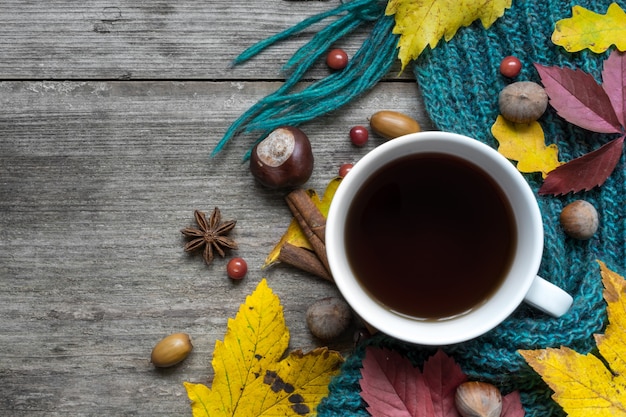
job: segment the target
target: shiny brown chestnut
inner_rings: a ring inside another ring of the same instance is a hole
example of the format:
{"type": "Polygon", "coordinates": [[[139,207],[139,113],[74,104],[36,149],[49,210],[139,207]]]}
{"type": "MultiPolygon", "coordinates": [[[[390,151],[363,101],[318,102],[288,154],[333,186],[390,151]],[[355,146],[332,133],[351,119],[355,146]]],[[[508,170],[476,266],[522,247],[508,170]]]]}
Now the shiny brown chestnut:
{"type": "Polygon", "coordinates": [[[250,170],[253,176],[263,185],[270,188],[277,188],[296,187],[305,183],[310,177],[313,171],[314,159],[310,142],[305,133],[298,128],[290,126],[278,127],[253,148],[250,161],[250,170]]]}

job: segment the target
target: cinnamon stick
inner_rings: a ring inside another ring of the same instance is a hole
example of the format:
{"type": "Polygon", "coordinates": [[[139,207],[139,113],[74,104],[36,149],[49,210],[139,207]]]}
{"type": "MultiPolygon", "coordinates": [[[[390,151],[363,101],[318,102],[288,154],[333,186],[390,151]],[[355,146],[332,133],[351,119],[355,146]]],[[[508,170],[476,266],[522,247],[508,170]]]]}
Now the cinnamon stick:
{"type": "Polygon", "coordinates": [[[306,249],[291,244],[287,242],[282,246],[278,256],[278,260],[304,271],[312,274],[329,281],[334,282],[333,278],[328,272],[316,254],[306,249]]]}
{"type": "Polygon", "coordinates": [[[315,253],[324,266],[329,275],[331,275],[325,248],[325,226],[326,220],[309,196],[303,189],[296,189],[286,196],[286,201],[294,217],[300,226],[305,236],[310,243],[315,253]]]}
{"type": "Polygon", "coordinates": [[[287,195],[287,203],[293,205],[298,212],[302,214],[309,227],[322,242],[325,243],[325,235],[326,219],[316,206],[307,192],[303,189],[296,189],[287,195]]]}

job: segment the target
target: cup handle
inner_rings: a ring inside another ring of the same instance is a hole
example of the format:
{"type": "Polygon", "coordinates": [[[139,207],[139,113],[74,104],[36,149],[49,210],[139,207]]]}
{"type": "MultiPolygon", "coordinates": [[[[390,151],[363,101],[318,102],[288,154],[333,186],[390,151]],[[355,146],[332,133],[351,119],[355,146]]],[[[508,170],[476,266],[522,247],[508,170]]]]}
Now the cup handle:
{"type": "Polygon", "coordinates": [[[573,302],[572,296],[567,293],[562,289],[540,277],[536,276],[529,290],[524,299],[526,303],[546,313],[555,317],[560,317],[568,311],[573,302]]]}

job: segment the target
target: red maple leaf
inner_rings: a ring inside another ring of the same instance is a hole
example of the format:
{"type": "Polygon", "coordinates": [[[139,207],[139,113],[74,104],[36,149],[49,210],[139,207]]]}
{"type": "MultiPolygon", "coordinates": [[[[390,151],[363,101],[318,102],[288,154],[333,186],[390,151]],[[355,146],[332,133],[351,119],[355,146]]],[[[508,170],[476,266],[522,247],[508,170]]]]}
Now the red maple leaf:
{"type": "MultiPolygon", "coordinates": [[[[588,130],[600,133],[624,133],[626,114],[626,54],[614,50],[604,63],[602,74],[603,84],[598,84],[592,76],[582,71],[556,67],[548,67],[534,64],[540,76],[551,105],[561,117],[571,123],[588,130]]],[[[589,190],[604,183],[614,170],[621,157],[624,135],[598,149],[566,163],[549,173],[538,193],[557,195],[589,190]]]]}
{"type": "MultiPolygon", "coordinates": [[[[441,350],[424,362],[423,372],[399,353],[391,350],[368,347],[363,362],[361,385],[361,397],[368,403],[367,411],[374,417],[460,417],[454,403],[455,392],[458,386],[467,380],[459,365],[441,350]]],[[[501,417],[523,417],[525,413],[521,404],[519,393],[513,392],[503,397],[503,407],[501,417]]]]}

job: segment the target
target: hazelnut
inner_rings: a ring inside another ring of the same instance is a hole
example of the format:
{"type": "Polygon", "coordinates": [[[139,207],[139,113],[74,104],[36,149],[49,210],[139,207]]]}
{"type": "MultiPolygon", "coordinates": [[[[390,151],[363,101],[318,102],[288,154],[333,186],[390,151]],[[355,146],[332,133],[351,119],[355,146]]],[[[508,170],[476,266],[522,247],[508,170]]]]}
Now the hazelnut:
{"type": "Polygon", "coordinates": [[[352,316],[351,310],[345,301],[336,297],[328,297],[319,300],[312,304],[308,309],[306,313],[306,320],[308,328],[313,335],[318,338],[326,341],[336,338],[346,331],[350,324],[352,316]]]}
{"type": "Polygon", "coordinates": [[[303,131],[295,127],[288,126],[278,128],[273,131],[253,148],[250,163],[250,170],[253,176],[263,185],[272,188],[296,187],[305,183],[310,177],[313,171],[314,159],[310,142],[303,131]]]}
{"type": "Polygon", "coordinates": [[[528,81],[519,81],[508,85],[499,93],[499,109],[503,117],[512,122],[519,123],[528,123],[536,120],[544,114],[548,104],[548,96],[543,87],[536,83],[528,81]]]}
{"type": "Polygon", "coordinates": [[[175,333],[164,338],[153,348],[151,356],[151,361],[155,367],[169,367],[181,362],[187,357],[193,348],[189,335],[184,333],[175,333]]]}
{"type": "Polygon", "coordinates": [[[584,200],[577,200],[564,207],[560,215],[560,222],[563,229],[566,234],[574,239],[585,240],[590,239],[597,231],[599,224],[598,214],[594,206],[590,203],[584,200]]]}
{"type": "Polygon", "coordinates": [[[500,417],[502,409],[502,397],[500,391],[494,385],[484,382],[472,381],[463,383],[457,387],[455,398],[455,404],[462,417],[500,417]]]}

